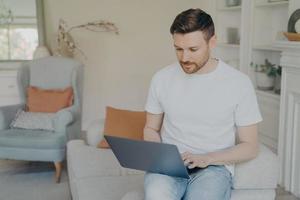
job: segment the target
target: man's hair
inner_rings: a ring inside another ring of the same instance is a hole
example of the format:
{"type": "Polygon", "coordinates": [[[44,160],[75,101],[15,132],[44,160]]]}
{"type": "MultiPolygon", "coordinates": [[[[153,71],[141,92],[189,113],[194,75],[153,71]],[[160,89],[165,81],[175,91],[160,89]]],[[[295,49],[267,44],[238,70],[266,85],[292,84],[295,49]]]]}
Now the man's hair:
{"type": "Polygon", "coordinates": [[[208,41],[215,33],[214,23],[210,15],[198,8],[196,9],[189,9],[177,15],[173,23],[170,28],[171,35],[172,34],[177,33],[181,33],[183,34],[192,32],[197,31],[202,31],[204,35],[205,40],[208,41]]]}

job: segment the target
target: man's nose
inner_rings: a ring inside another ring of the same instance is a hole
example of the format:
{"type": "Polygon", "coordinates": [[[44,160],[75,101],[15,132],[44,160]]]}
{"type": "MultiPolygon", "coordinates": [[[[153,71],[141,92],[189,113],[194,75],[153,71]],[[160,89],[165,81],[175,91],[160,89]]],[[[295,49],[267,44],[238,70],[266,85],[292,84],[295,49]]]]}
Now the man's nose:
{"type": "Polygon", "coordinates": [[[189,53],[187,52],[183,52],[182,57],[182,61],[184,62],[189,61],[190,57],[189,53]]]}

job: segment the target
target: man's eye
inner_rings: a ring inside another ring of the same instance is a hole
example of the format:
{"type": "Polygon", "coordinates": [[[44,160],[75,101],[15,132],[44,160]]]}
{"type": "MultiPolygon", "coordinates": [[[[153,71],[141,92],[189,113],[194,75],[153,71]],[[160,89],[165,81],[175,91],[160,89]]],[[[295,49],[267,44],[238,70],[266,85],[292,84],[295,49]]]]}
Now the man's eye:
{"type": "Polygon", "coordinates": [[[182,49],[176,48],[176,51],[182,51],[182,49]]]}
{"type": "Polygon", "coordinates": [[[189,49],[193,52],[194,52],[198,50],[198,49],[191,48],[193,49],[189,49]]]}

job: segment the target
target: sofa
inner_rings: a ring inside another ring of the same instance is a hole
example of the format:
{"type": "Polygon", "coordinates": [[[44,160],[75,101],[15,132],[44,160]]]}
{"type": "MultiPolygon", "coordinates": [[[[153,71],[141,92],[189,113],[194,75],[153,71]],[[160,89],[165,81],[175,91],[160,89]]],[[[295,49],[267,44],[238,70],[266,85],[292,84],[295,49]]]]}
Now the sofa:
{"type": "MultiPolygon", "coordinates": [[[[136,170],[122,168],[110,149],[100,149],[96,147],[99,142],[102,138],[103,120],[92,123],[87,132],[85,140],[73,140],[68,142],[67,147],[67,161],[69,180],[71,193],[73,200],[143,200],[143,184],[144,172],[136,170]]],[[[234,184],[234,188],[232,192],[232,200],[275,200],[275,189],[277,185],[278,171],[278,158],[272,151],[265,146],[261,144],[259,155],[253,160],[235,165],[235,169],[234,184]]]]}

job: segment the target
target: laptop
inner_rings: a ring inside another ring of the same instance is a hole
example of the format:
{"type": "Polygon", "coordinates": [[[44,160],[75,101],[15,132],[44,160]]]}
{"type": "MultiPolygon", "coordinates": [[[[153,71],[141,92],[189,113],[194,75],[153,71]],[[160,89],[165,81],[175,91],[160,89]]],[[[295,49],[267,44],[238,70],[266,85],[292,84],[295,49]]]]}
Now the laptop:
{"type": "Polygon", "coordinates": [[[171,144],[160,143],[154,142],[145,141],[141,141],[123,138],[112,136],[104,136],[106,140],[110,146],[114,154],[122,167],[140,170],[153,173],[165,174],[166,175],[184,178],[189,178],[188,170],[187,169],[176,146],[171,144]]]}

